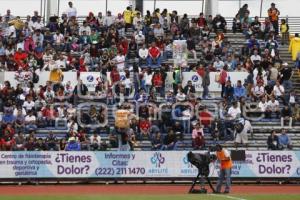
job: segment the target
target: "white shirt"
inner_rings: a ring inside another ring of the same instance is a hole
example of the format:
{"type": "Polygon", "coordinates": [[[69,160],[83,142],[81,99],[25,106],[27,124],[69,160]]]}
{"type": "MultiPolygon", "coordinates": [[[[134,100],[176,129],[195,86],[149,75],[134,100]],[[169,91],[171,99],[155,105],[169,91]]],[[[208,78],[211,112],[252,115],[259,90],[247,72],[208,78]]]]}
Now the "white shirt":
{"type": "Polygon", "coordinates": [[[64,37],[61,33],[57,35],[58,34],[55,34],[53,35],[54,43],[56,44],[60,44],[64,42],[64,37]]]}
{"type": "Polygon", "coordinates": [[[148,57],[148,52],[149,54],[148,49],[141,49],[143,48],[139,49],[139,54],[140,58],[145,59],[148,57]]]}
{"type": "Polygon", "coordinates": [[[70,7],[65,11],[67,15],[69,18],[72,17],[76,17],[77,15],[77,9],[73,7],[72,8],[70,7]]]}
{"type": "Polygon", "coordinates": [[[280,86],[274,85],[273,91],[275,96],[280,96],[284,95],[284,88],[281,84],[280,86]]]}
{"type": "Polygon", "coordinates": [[[128,89],[129,88],[130,89],[132,85],[132,83],[130,79],[131,78],[126,78],[123,82],[123,84],[126,86],[124,87],[128,89]]]}
{"type": "Polygon", "coordinates": [[[143,78],[145,82],[145,85],[152,85],[152,80],[153,74],[152,73],[148,74],[147,71],[145,74],[144,72],[143,78]]]}
{"type": "MultiPolygon", "coordinates": [[[[13,115],[16,117],[18,114],[18,110],[16,107],[13,112],[13,115]]],[[[25,116],[26,116],[26,111],[23,107],[22,109],[22,115],[25,116]]]]}
{"type": "Polygon", "coordinates": [[[230,107],[228,111],[228,114],[232,117],[230,118],[235,119],[239,113],[240,115],[241,113],[241,111],[239,107],[235,108],[234,107],[230,107]]]}
{"type": "Polygon", "coordinates": [[[260,95],[264,93],[265,91],[264,87],[263,86],[259,87],[260,86],[254,86],[256,87],[252,88],[252,92],[256,95],[260,95]]]}
{"type": "Polygon", "coordinates": [[[34,115],[30,116],[28,114],[25,118],[25,122],[31,122],[31,121],[35,122],[36,121],[36,117],[34,115]]]}
{"type": "Polygon", "coordinates": [[[268,108],[272,110],[274,110],[274,109],[279,107],[279,103],[276,99],[273,103],[270,99],[268,102],[268,108]]]}
{"type": "Polygon", "coordinates": [[[135,36],[135,40],[137,44],[143,44],[145,41],[145,36],[143,35],[139,35],[139,34],[135,36]]]}
{"type": "Polygon", "coordinates": [[[24,42],[20,42],[18,43],[17,44],[17,49],[16,47],[17,51],[19,48],[23,50],[24,52],[24,42]]]}
{"type": "Polygon", "coordinates": [[[225,65],[223,61],[217,61],[219,62],[215,61],[213,65],[214,68],[218,69],[222,69],[224,66],[225,65]]]}
{"type": "Polygon", "coordinates": [[[114,60],[116,63],[117,68],[119,72],[122,71],[124,71],[125,65],[125,56],[123,55],[117,55],[114,59],[114,60]]]}
{"type": "Polygon", "coordinates": [[[262,112],[265,112],[267,108],[268,104],[265,100],[264,104],[261,100],[261,103],[260,101],[258,106],[262,112]]]}
{"type": "Polygon", "coordinates": [[[93,134],[91,137],[90,135],[90,143],[93,144],[97,143],[100,147],[101,144],[101,138],[98,134],[96,138],[93,134]]]}
{"type": "Polygon", "coordinates": [[[261,61],[261,56],[259,55],[252,55],[250,58],[250,59],[254,65],[255,60],[256,61],[261,61]]]}
{"type": "Polygon", "coordinates": [[[35,22],[34,24],[33,22],[32,28],[35,30],[42,29],[44,26],[45,25],[41,22],[35,22]]]}
{"type": "Polygon", "coordinates": [[[10,36],[12,34],[11,38],[12,36],[12,38],[16,38],[16,30],[14,26],[12,25],[13,26],[9,26],[7,29],[7,36],[10,36]]]}
{"type": "Polygon", "coordinates": [[[104,25],[109,26],[111,26],[115,21],[115,17],[113,16],[105,16],[104,21],[104,25]]]}
{"type": "Polygon", "coordinates": [[[248,120],[245,120],[244,125],[244,127],[241,133],[239,134],[247,134],[248,132],[252,132],[253,130],[251,124],[248,120]]]}
{"type": "Polygon", "coordinates": [[[79,29],[79,35],[83,35],[83,31],[86,31],[86,34],[89,35],[91,34],[91,30],[90,26],[85,26],[87,27],[81,26],[79,29]]]}
{"type": "Polygon", "coordinates": [[[23,104],[23,106],[26,110],[30,110],[34,107],[35,103],[33,101],[27,102],[29,101],[25,101],[23,104]]]}
{"type": "Polygon", "coordinates": [[[133,20],[133,25],[136,26],[138,22],[142,22],[143,18],[142,20],[142,17],[138,18],[139,17],[134,17],[133,20]]]}

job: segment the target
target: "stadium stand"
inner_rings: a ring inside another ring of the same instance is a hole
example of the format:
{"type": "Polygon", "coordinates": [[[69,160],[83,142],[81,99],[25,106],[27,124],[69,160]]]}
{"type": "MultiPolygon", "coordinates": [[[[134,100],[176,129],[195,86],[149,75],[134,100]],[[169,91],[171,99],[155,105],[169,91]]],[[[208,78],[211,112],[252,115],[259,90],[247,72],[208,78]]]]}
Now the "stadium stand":
{"type": "MultiPolygon", "coordinates": [[[[143,16],[129,7],[116,17],[108,12],[106,16],[99,16],[89,13],[83,20],[72,13],[64,13],[60,18],[53,16],[44,25],[37,13],[25,20],[7,14],[0,19],[0,67],[3,78],[0,106],[1,116],[1,150],[149,150],[153,149],[174,150],[206,149],[219,142],[230,149],[234,149],[238,122],[246,119],[250,121],[252,128],[252,135],[246,145],[238,145],[238,149],[263,150],[268,148],[268,141],[272,130],[276,130],[280,139],[276,140],[275,149],[300,148],[300,116],[299,104],[300,77],[286,45],[281,45],[281,35],[275,33],[274,25],[266,19],[255,20],[239,12],[233,21],[225,19],[220,15],[206,18],[201,13],[199,17],[189,19],[186,15],[178,17],[176,11],[158,10],[143,16]],[[186,63],[178,64],[173,56],[174,40],[186,40],[187,51],[182,53],[187,55],[186,63]],[[184,84],[183,73],[196,72],[202,79],[202,87],[207,93],[200,92],[193,86],[184,84]],[[130,110],[130,127],[120,129],[115,126],[117,118],[115,114],[117,110],[130,110]],[[89,86],[84,82],[82,74],[98,72],[95,86],[89,86]],[[286,128],[291,144],[282,144],[284,136],[279,135],[283,127],[281,119],[290,123],[286,128]],[[222,92],[206,91],[213,81],[222,86],[222,92]],[[193,115],[187,103],[194,106],[199,104],[200,118],[193,115]],[[73,73],[71,80],[78,80],[78,84],[66,81],[67,72],[73,73]],[[248,73],[245,80],[239,77],[230,77],[241,72],[248,73]],[[168,73],[171,77],[171,89],[166,87],[168,73]],[[45,75],[50,77],[44,84],[38,85],[45,75]],[[240,80],[242,84],[239,89],[232,80],[240,80]],[[215,81],[209,77],[209,73],[216,73],[215,81]],[[272,97],[279,103],[278,107],[271,101],[272,97]],[[157,113],[162,113],[160,121],[155,117],[157,113]],[[194,128],[198,123],[202,125],[194,133],[194,128]],[[262,98],[266,98],[266,103],[259,104],[262,98]],[[9,72],[14,75],[7,79],[9,72]],[[237,90],[243,90],[241,95],[237,90]],[[286,105],[287,111],[283,110],[286,105]]],[[[297,20],[291,27],[298,27],[297,20]]]]}

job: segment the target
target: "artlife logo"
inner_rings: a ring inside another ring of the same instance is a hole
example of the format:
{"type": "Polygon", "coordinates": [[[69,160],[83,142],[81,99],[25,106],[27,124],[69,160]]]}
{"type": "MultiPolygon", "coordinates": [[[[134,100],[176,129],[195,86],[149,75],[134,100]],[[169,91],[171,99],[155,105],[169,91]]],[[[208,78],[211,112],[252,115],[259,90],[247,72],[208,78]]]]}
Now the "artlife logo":
{"type": "Polygon", "coordinates": [[[86,79],[87,79],[88,82],[93,82],[94,80],[94,79],[93,75],[88,75],[86,79]]]}
{"type": "Polygon", "coordinates": [[[195,82],[197,82],[199,79],[197,75],[193,75],[192,77],[192,81],[195,82]]]}
{"type": "Polygon", "coordinates": [[[183,157],[183,162],[187,167],[188,168],[193,168],[192,164],[188,161],[187,155],[183,157]]]}
{"type": "Polygon", "coordinates": [[[160,152],[155,152],[151,158],[151,163],[157,167],[158,168],[162,167],[160,166],[164,164],[165,160],[165,159],[160,152]]]}

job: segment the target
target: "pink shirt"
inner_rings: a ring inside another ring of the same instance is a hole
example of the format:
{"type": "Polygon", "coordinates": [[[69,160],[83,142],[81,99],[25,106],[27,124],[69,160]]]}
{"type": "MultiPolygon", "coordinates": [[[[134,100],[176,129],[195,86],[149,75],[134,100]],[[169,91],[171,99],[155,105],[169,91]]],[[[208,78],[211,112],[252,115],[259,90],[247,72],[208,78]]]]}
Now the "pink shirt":
{"type": "Polygon", "coordinates": [[[192,133],[192,137],[193,139],[197,138],[199,134],[198,134],[200,131],[201,134],[200,135],[203,137],[204,136],[203,131],[203,129],[201,128],[197,129],[193,129],[192,133]]]}

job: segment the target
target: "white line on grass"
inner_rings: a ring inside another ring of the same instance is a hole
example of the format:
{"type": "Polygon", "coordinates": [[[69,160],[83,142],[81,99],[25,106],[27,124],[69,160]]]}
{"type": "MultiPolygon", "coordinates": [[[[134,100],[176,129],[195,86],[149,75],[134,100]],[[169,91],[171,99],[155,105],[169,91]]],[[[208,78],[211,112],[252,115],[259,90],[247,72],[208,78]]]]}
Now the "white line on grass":
{"type": "Polygon", "coordinates": [[[220,198],[224,197],[228,199],[239,200],[245,200],[247,199],[232,196],[227,195],[215,194],[210,194],[208,195],[215,196],[220,197],[220,198]]]}

